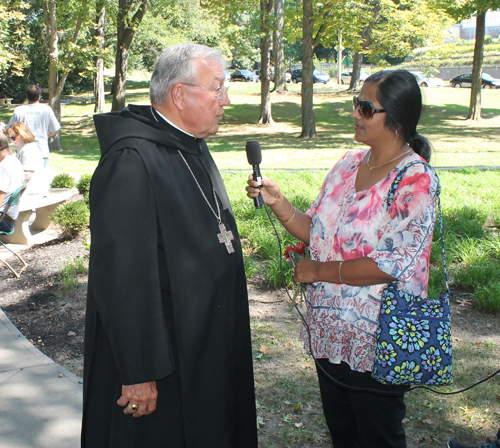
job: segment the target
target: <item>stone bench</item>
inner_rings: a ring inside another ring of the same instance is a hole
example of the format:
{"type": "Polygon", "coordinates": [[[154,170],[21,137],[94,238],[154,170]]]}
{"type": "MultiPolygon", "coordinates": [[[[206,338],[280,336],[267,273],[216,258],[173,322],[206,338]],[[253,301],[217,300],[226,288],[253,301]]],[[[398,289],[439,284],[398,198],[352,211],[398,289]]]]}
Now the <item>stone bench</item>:
{"type": "Polygon", "coordinates": [[[32,231],[40,232],[46,230],[49,226],[51,222],[50,217],[59,205],[63,204],[69,199],[79,192],[74,188],[50,188],[48,196],[42,197],[38,195],[23,195],[20,204],[20,211],[13,235],[4,235],[0,236],[1,241],[5,243],[27,245],[31,245],[32,235],[32,231]],[[29,222],[33,212],[34,210],[36,214],[34,221],[30,224],[29,222]]]}

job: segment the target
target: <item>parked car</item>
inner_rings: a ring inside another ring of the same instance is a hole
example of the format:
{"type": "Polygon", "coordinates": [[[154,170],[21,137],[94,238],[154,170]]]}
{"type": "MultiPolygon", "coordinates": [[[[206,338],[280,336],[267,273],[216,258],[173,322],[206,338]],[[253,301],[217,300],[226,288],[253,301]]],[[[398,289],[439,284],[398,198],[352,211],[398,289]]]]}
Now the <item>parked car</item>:
{"type": "Polygon", "coordinates": [[[426,75],[424,72],[420,71],[410,71],[416,78],[418,83],[420,87],[443,87],[444,85],[444,81],[440,78],[435,77],[430,75],[426,75]]]}
{"type": "Polygon", "coordinates": [[[227,70],[229,69],[225,70],[224,71],[225,77],[225,81],[227,82],[231,81],[231,78],[232,70],[227,70]]]}
{"type": "Polygon", "coordinates": [[[230,76],[232,81],[254,82],[259,82],[259,76],[257,75],[253,72],[249,70],[235,70],[230,76]]]}
{"type": "MultiPolygon", "coordinates": [[[[290,83],[292,78],[291,78],[292,76],[290,72],[288,71],[287,70],[285,74],[286,82],[289,83],[290,83]]],[[[271,67],[270,72],[270,81],[274,82],[274,75],[275,77],[274,67],[271,67]]]]}
{"type": "MultiPolygon", "coordinates": [[[[322,73],[317,70],[314,70],[313,75],[313,82],[316,83],[325,83],[323,84],[329,83],[330,79],[329,75],[322,73]]],[[[296,83],[301,82],[302,82],[302,69],[295,69],[292,71],[291,78],[292,82],[296,83]]]]}
{"type": "MultiPolygon", "coordinates": [[[[450,79],[450,86],[459,88],[465,86],[471,86],[472,82],[472,76],[471,72],[466,74],[462,74],[458,76],[454,77],[450,79]]],[[[500,79],[493,78],[492,76],[486,73],[482,73],[482,88],[500,88],[500,79]]]]}
{"type": "MultiPolygon", "coordinates": [[[[350,85],[353,71],[347,71],[342,73],[341,74],[341,84],[345,84],[350,85]]],[[[370,75],[364,71],[361,70],[360,73],[359,80],[360,78],[360,83],[364,82],[370,75]]]]}

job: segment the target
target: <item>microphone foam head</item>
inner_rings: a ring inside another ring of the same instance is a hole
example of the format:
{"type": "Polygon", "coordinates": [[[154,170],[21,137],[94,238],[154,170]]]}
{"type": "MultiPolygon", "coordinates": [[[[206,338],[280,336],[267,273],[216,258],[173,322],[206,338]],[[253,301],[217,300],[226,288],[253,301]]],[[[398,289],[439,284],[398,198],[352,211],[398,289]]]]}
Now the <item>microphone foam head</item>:
{"type": "Polygon", "coordinates": [[[262,159],[261,149],[259,141],[255,140],[251,140],[246,142],[246,151],[248,163],[251,165],[258,165],[261,163],[262,159]]]}

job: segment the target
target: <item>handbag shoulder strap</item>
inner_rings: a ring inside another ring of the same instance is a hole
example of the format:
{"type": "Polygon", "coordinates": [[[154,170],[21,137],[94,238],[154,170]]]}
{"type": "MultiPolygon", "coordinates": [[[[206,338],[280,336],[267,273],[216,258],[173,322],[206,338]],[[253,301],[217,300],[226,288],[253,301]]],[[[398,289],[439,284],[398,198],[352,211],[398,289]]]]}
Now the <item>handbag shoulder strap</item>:
{"type": "Polygon", "coordinates": [[[441,188],[439,178],[434,170],[427,162],[421,161],[413,161],[404,166],[398,173],[389,190],[387,201],[387,209],[389,209],[394,199],[395,193],[406,171],[412,166],[416,164],[423,164],[434,173],[438,181],[438,186],[436,192],[436,198],[439,214],[440,238],[443,258],[444,272],[445,277],[446,291],[449,297],[451,294],[449,287],[449,279],[446,260],[444,240],[444,232],[440,199],[441,188]]]}
{"type": "Polygon", "coordinates": [[[438,181],[438,185],[436,194],[438,199],[440,194],[441,188],[438,175],[432,167],[426,162],[419,160],[410,162],[401,169],[394,180],[389,190],[387,201],[387,210],[391,206],[397,189],[404,175],[409,168],[414,165],[418,164],[422,164],[428,168],[436,177],[438,181]]]}

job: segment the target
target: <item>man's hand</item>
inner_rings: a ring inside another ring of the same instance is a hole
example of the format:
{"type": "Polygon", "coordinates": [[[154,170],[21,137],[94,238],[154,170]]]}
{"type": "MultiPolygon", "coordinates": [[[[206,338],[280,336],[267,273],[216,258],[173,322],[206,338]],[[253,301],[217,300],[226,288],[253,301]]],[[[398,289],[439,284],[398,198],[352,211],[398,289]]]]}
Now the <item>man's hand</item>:
{"type": "Polygon", "coordinates": [[[156,382],[150,382],[132,385],[126,385],[122,386],[122,394],[120,398],[116,403],[120,406],[125,406],[124,413],[127,414],[133,414],[134,417],[140,417],[151,414],[156,408],[156,404],[158,393],[157,394],[156,382]]]}

